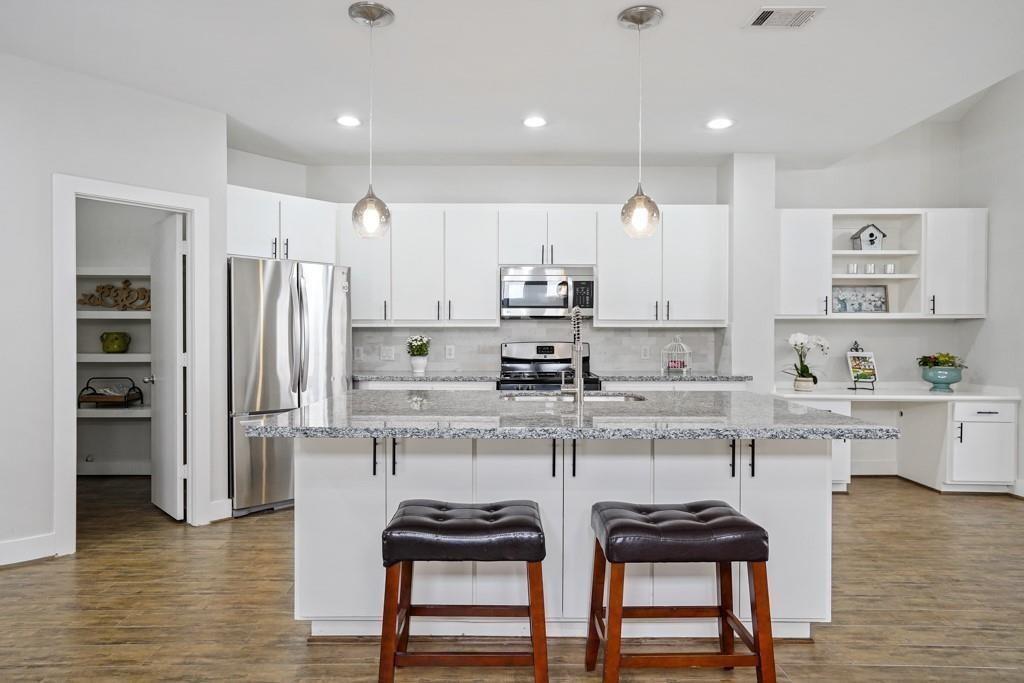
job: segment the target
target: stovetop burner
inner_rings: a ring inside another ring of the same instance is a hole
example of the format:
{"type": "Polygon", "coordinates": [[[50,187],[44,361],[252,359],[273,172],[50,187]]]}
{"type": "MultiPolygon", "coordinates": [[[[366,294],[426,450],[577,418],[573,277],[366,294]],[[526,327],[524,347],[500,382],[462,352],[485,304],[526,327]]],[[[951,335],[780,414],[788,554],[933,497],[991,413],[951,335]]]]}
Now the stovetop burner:
{"type": "MultiPolygon", "coordinates": [[[[572,382],[574,374],[571,363],[571,342],[518,342],[502,344],[501,371],[498,390],[536,391],[547,391],[560,389],[563,381],[567,384],[572,382]]],[[[600,378],[589,371],[589,345],[584,344],[583,367],[585,389],[590,390],[600,390],[600,378]]]]}

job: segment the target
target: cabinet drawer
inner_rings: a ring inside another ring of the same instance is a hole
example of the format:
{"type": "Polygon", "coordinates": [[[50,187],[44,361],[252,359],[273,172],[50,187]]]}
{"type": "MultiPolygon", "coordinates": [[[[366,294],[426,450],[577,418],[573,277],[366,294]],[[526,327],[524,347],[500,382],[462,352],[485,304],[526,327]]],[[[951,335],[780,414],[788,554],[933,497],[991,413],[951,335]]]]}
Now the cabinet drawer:
{"type": "Polygon", "coordinates": [[[1017,404],[1010,402],[955,402],[954,407],[954,421],[989,422],[1015,422],[1017,415],[1017,404]]]}

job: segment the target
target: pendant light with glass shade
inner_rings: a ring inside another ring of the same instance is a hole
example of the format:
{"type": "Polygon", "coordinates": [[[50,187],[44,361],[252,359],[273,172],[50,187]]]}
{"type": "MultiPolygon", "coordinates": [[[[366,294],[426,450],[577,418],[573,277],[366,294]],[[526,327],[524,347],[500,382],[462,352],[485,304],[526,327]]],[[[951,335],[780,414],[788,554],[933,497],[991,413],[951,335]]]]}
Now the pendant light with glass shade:
{"type": "Polygon", "coordinates": [[[657,25],[663,17],[663,11],[658,7],[646,5],[628,7],[618,15],[618,23],[631,30],[635,30],[637,35],[637,44],[639,103],[638,120],[638,186],[635,194],[626,201],[621,210],[621,219],[626,233],[632,238],[643,238],[653,236],[659,227],[661,219],[659,207],[652,198],[644,194],[642,187],[643,110],[643,81],[641,39],[641,31],[657,25]]]}
{"type": "Polygon", "coordinates": [[[348,12],[350,18],[355,22],[369,27],[369,76],[370,86],[369,109],[369,136],[370,140],[369,161],[369,186],[366,195],[355,204],[352,211],[352,225],[358,236],[365,238],[378,238],[384,236],[391,226],[391,215],[387,204],[374,194],[372,182],[373,178],[374,77],[374,63],[373,32],[374,28],[387,26],[394,21],[394,13],[390,8],[375,2],[356,2],[349,7],[348,12]]]}

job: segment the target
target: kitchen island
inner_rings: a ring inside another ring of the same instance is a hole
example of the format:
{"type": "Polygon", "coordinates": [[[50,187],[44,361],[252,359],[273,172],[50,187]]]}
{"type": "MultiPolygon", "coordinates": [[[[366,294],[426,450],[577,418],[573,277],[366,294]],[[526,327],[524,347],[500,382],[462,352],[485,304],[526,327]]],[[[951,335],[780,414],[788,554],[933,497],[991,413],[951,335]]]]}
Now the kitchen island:
{"type": "MultiPolygon", "coordinates": [[[[312,635],[379,635],[384,579],[380,543],[381,532],[400,501],[416,497],[468,502],[529,498],[540,504],[547,546],[544,573],[549,636],[585,635],[593,538],[589,523],[591,505],[600,499],[652,503],[723,499],[768,530],[771,548],[768,572],[776,637],[808,637],[811,623],[831,619],[831,439],[895,439],[900,430],[802,407],[774,397],[739,391],[653,392],[642,394],[595,392],[585,403],[580,421],[574,403],[530,395],[517,398],[506,391],[353,391],[297,411],[246,424],[248,436],[295,438],[295,618],[312,621],[312,635]]],[[[526,580],[521,563],[424,563],[417,571],[413,600],[427,603],[526,604],[526,580]]],[[[628,605],[712,603],[716,596],[711,565],[636,565],[629,568],[625,594],[628,605]]],[[[439,620],[414,620],[414,632],[437,634],[523,635],[528,625],[483,619],[439,620]]],[[[625,635],[714,635],[715,621],[630,621],[625,635]]],[[[744,568],[734,567],[741,619],[749,615],[744,568]]]]}

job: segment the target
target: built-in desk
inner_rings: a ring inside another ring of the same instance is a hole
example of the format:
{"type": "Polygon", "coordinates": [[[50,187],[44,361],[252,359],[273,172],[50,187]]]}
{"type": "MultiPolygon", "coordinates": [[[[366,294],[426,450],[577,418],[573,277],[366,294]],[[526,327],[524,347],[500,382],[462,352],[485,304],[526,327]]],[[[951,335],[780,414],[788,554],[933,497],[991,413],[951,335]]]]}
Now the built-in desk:
{"type": "Polygon", "coordinates": [[[1021,396],[1016,389],[1006,387],[954,385],[954,393],[931,392],[925,382],[880,382],[875,390],[849,390],[849,383],[821,383],[811,392],[795,392],[789,383],[776,385],[774,394],[807,406],[900,427],[904,437],[898,442],[853,443],[847,440],[833,441],[833,491],[846,491],[852,475],[896,475],[940,491],[953,492],[1024,492],[1018,479],[1018,415],[1021,396]]]}

